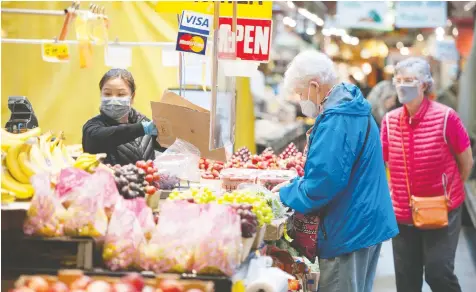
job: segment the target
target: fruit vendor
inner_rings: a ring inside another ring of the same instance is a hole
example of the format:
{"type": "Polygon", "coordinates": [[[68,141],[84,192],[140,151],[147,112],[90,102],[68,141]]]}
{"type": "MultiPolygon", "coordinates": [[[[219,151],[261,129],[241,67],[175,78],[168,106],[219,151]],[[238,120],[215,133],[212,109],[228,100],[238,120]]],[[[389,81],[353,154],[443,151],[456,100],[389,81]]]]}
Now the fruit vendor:
{"type": "Polygon", "coordinates": [[[338,82],[333,63],[325,54],[312,50],[303,52],[296,56],[285,73],[284,86],[288,93],[300,95],[300,104],[303,114],[316,120],[309,137],[308,152],[303,176],[275,188],[283,204],[305,215],[317,214],[320,218],[317,234],[317,252],[320,270],[319,292],[345,291],[350,292],[371,292],[381,247],[381,243],[397,235],[398,231],[387,182],[378,127],[371,115],[371,107],[356,85],[338,82]]]}
{"type": "Polygon", "coordinates": [[[82,146],[84,151],[92,154],[101,153],[106,153],[107,155],[105,162],[113,165],[117,164],[124,165],[142,160],[150,160],[155,158],[155,150],[163,150],[156,141],[157,129],[153,122],[132,107],[134,101],[136,86],[132,74],[128,71],[124,69],[110,69],[102,78],[99,83],[99,87],[101,92],[101,99],[100,114],[87,121],[83,128],[82,146]]]}

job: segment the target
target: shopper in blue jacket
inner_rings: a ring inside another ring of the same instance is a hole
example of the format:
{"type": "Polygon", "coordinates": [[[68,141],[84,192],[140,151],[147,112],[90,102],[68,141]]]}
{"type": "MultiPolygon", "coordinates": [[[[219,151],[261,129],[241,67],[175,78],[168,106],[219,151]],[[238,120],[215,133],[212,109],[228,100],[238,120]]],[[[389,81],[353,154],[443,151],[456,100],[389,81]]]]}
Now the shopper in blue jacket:
{"type": "Polygon", "coordinates": [[[320,271],[319,292],[371,292],[382,242],[392,238],[399,233],[391,201],[384,164],[378,128],[371,115],[371,106],[363,96],[359,88],[352,84],[338,83],[333,62],[325,55],[316,51],[306,51],[297,55],[290,65],[285,75],[284,86],[288,93],[300,95],[300,103],[303,114],[316,120],[309,138],[308,151],[304,177],[294,179],[286,185],[278,186],[280,199],[287,206],[303,214],[319,214],[320,220],[317,241],[320,271]]]}

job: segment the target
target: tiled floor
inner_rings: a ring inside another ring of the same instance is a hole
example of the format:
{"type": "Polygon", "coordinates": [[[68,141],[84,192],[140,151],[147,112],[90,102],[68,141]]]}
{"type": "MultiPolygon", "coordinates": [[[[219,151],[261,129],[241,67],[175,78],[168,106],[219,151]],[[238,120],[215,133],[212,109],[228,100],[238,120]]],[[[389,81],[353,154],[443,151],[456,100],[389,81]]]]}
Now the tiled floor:
{"type": "MultiPolygon", "coordinates": [[[[455,272],[458,277],[463,292],[476,291],[476,241],[476,231],[474,228],[464,227],[461,233],[455,261],[455,272]]],[[[395,279],[393,261],[393,256],[391,242],[390,241],[384,243],[382,247],[381,256],[379,260],[375,282],[373,291],[378,292],[392,292],[396,291],[395,284],[395,279]]],[[[423,292],[432,292],[425,282],[423,289],[423,292]]]]}

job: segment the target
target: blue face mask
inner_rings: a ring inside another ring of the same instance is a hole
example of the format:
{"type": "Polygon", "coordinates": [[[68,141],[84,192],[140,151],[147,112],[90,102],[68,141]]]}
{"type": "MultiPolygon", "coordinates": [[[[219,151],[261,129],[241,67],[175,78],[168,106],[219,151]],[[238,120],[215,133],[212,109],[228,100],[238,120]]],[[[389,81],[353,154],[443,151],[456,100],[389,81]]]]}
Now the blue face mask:
{"type": "Polygon", "coordinates": [[[417,84],[413,85],[405,85],[401,84],[403,85],[397,85],[396,88],[397,93],[399,102],[402,104],[407,104],[416,99],[419,95],[419,88],[417,84]]]}
{"type": "Polygon", "coordinates": [[[131,97],[106,97],[102,96],[101,99],[101,105],[100,110],[106,115],[114,120],[119,121],[125,116],[129,114],[131,106],[131,97]]]}

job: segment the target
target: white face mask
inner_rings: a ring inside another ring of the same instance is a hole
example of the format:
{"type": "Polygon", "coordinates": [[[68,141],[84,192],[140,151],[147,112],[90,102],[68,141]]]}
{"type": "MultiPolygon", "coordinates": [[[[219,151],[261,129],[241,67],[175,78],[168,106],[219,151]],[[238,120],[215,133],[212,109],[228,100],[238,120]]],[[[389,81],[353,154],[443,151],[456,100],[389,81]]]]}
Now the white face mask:
{"type": "MultiPolygon", "coordinates": [[[[309,86],[307,100],[300,100],[299,102],[301,109],[302,113],[306,116],[313,119],[317,118],[317,117],[320,113],[322,109],[322,105],[317,105],[312,101],[310,99],[310,88],[309,86]]],[[[314,82],[310,84],[315,84],[317,89],[318,88],[318,84],[314,82]]]]}
{"type": "Polygon", "coordinates": [[[101,105],[100,109],[104,114],[117,121],[121,120],[125,116],[129,114],[131,105],[131,96],[123,97],[109,97],[101,96],[101,105]]]}
{"type": "Polygon", "coordinates": [[[400,103],[405,104],[407,104],[412,101],[416,99],[419,95],[419,88],[418,84],[410,85],[401,84],[396,86],[397,95],[400,103]]]}

